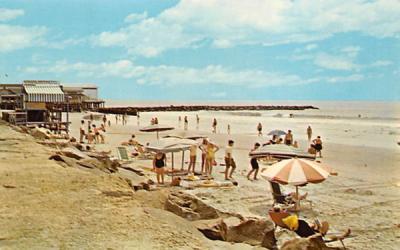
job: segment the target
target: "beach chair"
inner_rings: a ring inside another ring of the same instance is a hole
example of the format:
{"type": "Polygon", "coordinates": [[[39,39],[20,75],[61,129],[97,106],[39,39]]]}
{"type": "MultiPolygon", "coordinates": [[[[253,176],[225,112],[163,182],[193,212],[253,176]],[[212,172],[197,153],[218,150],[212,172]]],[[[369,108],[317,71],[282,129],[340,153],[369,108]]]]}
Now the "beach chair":
{"type": "MultiPolygon", "coordinates": [[[[321,237],[324,243],[328,243],[338,241],[340,241],[344,249],[346,249],[346,248],[343,241],[345,238],[349,238],[352,237],[351,234],[351,230],[349,229],[345,232],[343,234],[335,233],[328,233],[329,227],[329,223],[325,221],[324,220],[321,224],[317,219],[316,222],[317,226],[318,224],[318,229],[315,234],[315,235],[309,237],[317,237],[315,238],[321,237]]],[[[268,213],[271,219],[274,222],[275,226],[275,230],[278,226],[285,229],[290,230],[282,220],[287,217],[291,215],[288,211],[284,210],[280,210],[276,211],[274,209],[270,209],[268,213]]]]}
{"type": "Polygon", "coordinates": [[[120,146],[118,147],[117,148],[118,159],[123,162],[126,163],[132,162],[132,160],[130,156],[126,147],[120,146]]]}
{"type": "Polygon", "coordinates": [[[306,199],[307,195],[308,194],[301,196],[297,197],[294,193],[290,194],[283,194],[281,191],[280,186],[278,183],[270,181],[271,188],[274,201],[273,205],[280,204],[290,207],[294,206],[297,203],[301,201],[305,201],[309,203],[310,205],[311,210],[312,208],[312,201],[306,199]]]}

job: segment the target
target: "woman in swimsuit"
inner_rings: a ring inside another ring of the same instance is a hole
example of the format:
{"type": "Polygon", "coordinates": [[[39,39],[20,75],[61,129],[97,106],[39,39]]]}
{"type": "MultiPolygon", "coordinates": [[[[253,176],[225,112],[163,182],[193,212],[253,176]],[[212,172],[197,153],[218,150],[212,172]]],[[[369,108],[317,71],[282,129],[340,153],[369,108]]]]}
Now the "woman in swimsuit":
{"type": "Polygon", "coordinates": [[[215,154],[219,149],[219,147],[209,142],[208,143],[206,149],[206,162],[205,171],[207,175],[211,176],[212,174],[212,168],[215,161],[215,154]]]}
{"type": "Polygon", "coordinates": [[[153,170],[156,172],[157,176],[157,180],[158,184],[164,184],[164,168],[166,165],[166,156],[164,153],[158,152],[155,156],[153,160],[153,170]],[[161,182],[160,180],[161,178],[161,182]]]}

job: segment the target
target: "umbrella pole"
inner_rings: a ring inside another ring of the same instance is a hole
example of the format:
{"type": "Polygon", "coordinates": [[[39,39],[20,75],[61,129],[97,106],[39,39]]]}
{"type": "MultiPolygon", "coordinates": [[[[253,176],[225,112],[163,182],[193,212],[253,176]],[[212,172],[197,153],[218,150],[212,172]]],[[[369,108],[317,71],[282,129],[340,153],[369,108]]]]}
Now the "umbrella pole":
{"type": "Polygon", "coordinates": [[[300,210],[300,201],[299,197],[298,186],[296,186],[296,211],[299,210],[300,210]]]}
{"type": "Polygon", "coordinates": [[[171,165],[172,167],[171,177],[173,180],[174,174],[174,154],[175,153],[171,152],[172,156],[171,162],[172,161],[171,165]]]}
{"type": "Polygon", "coordinates": [[[182,157],[181,170],[183,170],[184,166],[184,153],[185,153],[183,149],[182,153],[182,157]]]}

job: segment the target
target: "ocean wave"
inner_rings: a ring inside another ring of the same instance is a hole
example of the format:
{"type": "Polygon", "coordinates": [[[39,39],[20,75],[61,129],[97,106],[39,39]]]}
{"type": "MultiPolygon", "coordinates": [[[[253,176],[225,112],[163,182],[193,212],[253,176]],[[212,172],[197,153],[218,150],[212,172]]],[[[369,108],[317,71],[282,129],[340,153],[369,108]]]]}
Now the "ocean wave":
{"type": "Polygon", "coordinates": [[[319,115],[299,114],[293,114],[292,113],[291,118],[305,118],[324,119],[332,119],[357,120],[379,120],[396,121],[400,121],[400,118],[398,117],[377,117],[357,116],[349,116],[329,115],[319,115]]]}

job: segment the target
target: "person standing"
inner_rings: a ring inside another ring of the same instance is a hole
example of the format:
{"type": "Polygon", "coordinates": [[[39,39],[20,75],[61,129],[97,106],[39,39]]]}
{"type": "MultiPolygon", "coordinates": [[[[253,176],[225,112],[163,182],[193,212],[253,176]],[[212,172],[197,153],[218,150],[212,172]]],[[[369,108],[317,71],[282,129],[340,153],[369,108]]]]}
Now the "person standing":
{"type": "Polygon", "coordinates": [[[199,125],[200,119],[198,114],[196,114],[196,129],[198,130],[199,129],[199,125]]]}
{"type": "Polygon", "coordinates": [[[309,141],[311,141],[312,135],[312,129],[310,125],[309,125],[307,129],[308,142],[309,141]]]}
{"type": "Polygon", "coordinates": [[[217,129],[217,121],[215,117],[213,120],[212,126],[213,130],[212,133],[216,133],[217,129]]]}
{"type": "Polygon", "coordinates": [[[322,148],[322,141],[320,136],[317,136],[317,138],[313,140],[313,146],[315,150],[315,158],[319,152],[319,157],[322,158],[322,152],[321,154],[322,148]]]}
{"type": "Polygon", "coordinates": [[[181,116],[178,116],[178,125],[180,129],[181,126],[181,116]]]}
{"type": "Polygon", "coordinates": [[[107,124],[107,118],[105,114],[104,114],[102,119],[103,121],[104,126],[108,125],[107,124]]]}
{"type": "Polygon", "coordinates": [[[202,153],[201,158],[202,162],[201,160],[201,174],[203,175],[205,172],[206,157],[207,153],[207,146],[208,142],[207,139],[203,139],[202,143],[199,147],[202,153]]]}
{"type": "Polygon", "coordinates": [[[184,130],[188,130],[188,119],[186,115],[184,118],[184,130]]]}
{"type": "Polygon", "coordinates": [[[191,173],[191,171],[194,175],[195,171],[196,160],[197,152],[197,145],[192,145],[190,148],[190,160],[188,168],[188,173],[191,173]]]}
{"type": "Polygon", "coordinates": [[[81,120],[80,133],[80,143],[84,143],[83,140],[85,136],[85,124],[84,120],[81,120]]]}
{"type": "Polygon", "coordinates": [[[164,169],[166,165],[166,156],[165,154],[161,152],[157,152],[153,160],[153,169],[156,173],[157,181],[158,184],[164,184],[164,169]]]}
{"type": "Polygon", "coordinates": [[[215,154],[219,149],[220,148],[212,143],[208,142],[207,144],[206,151],[206,159],[205,170],[207,175],[211,177],[212,175],[212,170],[215,160],[215,154]]]}
{"type": "Polygon", "coordinates": [[[117,125],[118,123],[118,116],[119,115],[115,114],[115,121],[117,125]]]}
{"type": "Polygon", "coordinates": [[[229,123],[227,126],[227,134],[230,135],[231,131],[231,127],[229,123]]]}
{"type": "MultiPolygon", "coordinates": [[[[253,180],[257,180],[257,175],[259,170],[259,166],[258,161],[256,157],[252,157],[250,161],[250,163],[252,168],[247,175],[247,179],[251,180],[250,177],[250,176],[254,171],[254,175],[253,180]]],[[[260,145],[259,143],[255,143],[254,148],[249,152],[252,152],[256,150],[260,147],[260,145]]]]}
{"type": "Polygon", "coordinates": [[[291,131],[292,130],[288,130],[288,132],[285,136],[285,144],[289,146],[292,145],[293,141],[293,135],[291,131]]]}
{"type": "Polygon", "coordinates": [[[233,140],[229,140],[228,143],[228,145],[225,150],[225,163],[226,167],[225,172],[225,180],[228,180],[232,178],[232,175],[236,167],[236,165],[232,155],[233,148],[234,142],[233,140]]]}
{"type": "Polygon", "coordinates": [[[262,124],[260,123],[259,122],[257,127],[258,135],[258,136],[262,136],[262,124]]]}

